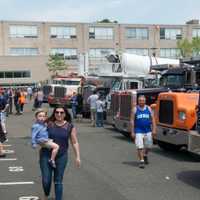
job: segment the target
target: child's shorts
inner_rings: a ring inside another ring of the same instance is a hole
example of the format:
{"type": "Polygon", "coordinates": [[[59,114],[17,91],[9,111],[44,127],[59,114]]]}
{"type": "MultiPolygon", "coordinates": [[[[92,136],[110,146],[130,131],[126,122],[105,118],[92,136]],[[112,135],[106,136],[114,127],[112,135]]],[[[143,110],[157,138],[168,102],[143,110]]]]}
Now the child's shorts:
{"type": "Polygon", "coordinates": [[[48,139],[48,141],[41,143],[40,144],[41,147],[45,148],[52,149],[52,145],[53,141],[52,139],[48,139]]]}

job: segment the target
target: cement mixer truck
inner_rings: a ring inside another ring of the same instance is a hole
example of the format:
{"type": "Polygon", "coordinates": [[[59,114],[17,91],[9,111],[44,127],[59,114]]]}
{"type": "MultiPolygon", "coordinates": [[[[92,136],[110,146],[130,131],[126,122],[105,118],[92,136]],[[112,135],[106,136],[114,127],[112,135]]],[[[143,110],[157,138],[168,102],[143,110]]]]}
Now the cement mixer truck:
{"type": "MultiPolygon", "coordinates": [[[[149,73],[150,74],[154,76],[151,76],[151,80],[155,82],[155,79],[157,79],[157,73],[153,73],[158,70],[163,71],[161,70],[168,69],[169,66],[176,66],[179,64],[179,60],[175,59],[160,58],[151,56],[143,56],[132,54],[127,53],[123,53],[120,57],[117,55],[111,55],[107,56],[107,58],[110,63],[106,65],[102,65],[98,67],[98,70],[97,74],[102,77],[112,77],[114,78],[113,85],[113,89],[115,90],[136,89],[144,88],[144,84],[145,78],[149,77],[149,73]]],[[[154,84],[154,88],[157,84],[158,87],[159,82],[156,82],[156,84],[154,84]]]]}
{"type": "MultiPolygon", "coordinates": [[[[121,71],[123,77],[130,76],[130,75],[135,77],[135,79],[139,80],[143,83],[142,86],[144,87],[136,88],[138,87],[133,88],[129,87],[119,87],[120,90],[117,93],[115,89],[110,95],[110,106],[107,110],[107,123],[114,125],[117,129],[126,133],[130,131],[130,112],[133,104],[137,104],[137,99],[139,95],[145,95],[147,99],[147,103],[150,105],[156,101],[159,93],[161,92],[168,91],[168,86],[167,84],[169,81],[167,77],[173,73],[164,75],[169,69],[173,68],[179,64],[179,60],[173,59],[169,59],[153,57],[145,56],[140,56],[132,54],[128,54],[124,53],[126,54],[122,54],[121,61],[122,62],[118,63],[116,71],[121,71]],[[165,87],[160,86],[157,71],[163,71],[164,69],[165,73],[162,73],[162,79],[164,83],[166,83],[165,87]],[[148,84],[145,84],[146,78],[152,73],[152,75],[150,82],[148,78],[148,84]],[[145,88],[144,86],[149,87],[145,88]]],[[[121,80],[121,85],[128,86],[128,84],[124,84],[124,79],[121,80]]],[[[115,57],[113,55],[110,60],[114,61],[115,57]]],[[[175,77],[176,76],[176,72],[174,72],[175,77]]]]}

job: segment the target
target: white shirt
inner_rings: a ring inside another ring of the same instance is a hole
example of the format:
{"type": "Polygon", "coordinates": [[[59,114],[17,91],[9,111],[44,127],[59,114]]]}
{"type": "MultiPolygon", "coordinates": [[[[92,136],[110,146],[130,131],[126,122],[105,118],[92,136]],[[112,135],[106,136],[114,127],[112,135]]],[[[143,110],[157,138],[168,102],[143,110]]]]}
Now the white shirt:
{"type": "Polygon", "coordinates": [[[94,95],[90,95],[88,99],[87,100],[87,101],[90,105],[90,109],[96,109],[96,102],[98,98],[98,95],[96,94],[92,94],[94,95]]]}
{"type": "Polygon", "coordinates": [[[27,93],[30,94],[32,94],[32,88],[30,87],[27,88],[27,93]]]}
{"type": "Polygon", "coordinates": [[[38,91],[37,96],[37,100],[39,101],[43,101],[43,92],[42,91],[38,91]]]}
{"type": "Polygon", "coordinates": [[[96,106],[97,112],[103,112],[104,105],[103,101],[99,100],[96,101],[96,106]]]}

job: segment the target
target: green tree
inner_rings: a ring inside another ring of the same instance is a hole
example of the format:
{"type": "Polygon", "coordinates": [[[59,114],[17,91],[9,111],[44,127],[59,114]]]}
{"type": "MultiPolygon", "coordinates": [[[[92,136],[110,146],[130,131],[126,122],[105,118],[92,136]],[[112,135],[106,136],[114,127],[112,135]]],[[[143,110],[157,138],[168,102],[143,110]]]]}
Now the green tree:
{"type": "Polygon", "coordinates": [[[200,37],[196,37],[194,39],[193,37],[192,43],[192,47],[194,57],[195,56],[199,56],[200,54],[200,37]]]}
{"type": "Polygon", "coordinates": [[[193,46],[191,42],[187,39],[181,39],[183,40],[178,40],[177,42],[177,46],[180,50],[180,53],[182,57],[191,57],[193,52],[193,46]]]}
{"type": "Polygon", "coordinates": [[[54,54],[56,55],[49,55],[48,63],[47,64],[49,71],[53,73],[53,75],[57,75],[58,73],[58,71],[66,70],[68,66],[66,64],[64,58],[65,57],[58,54],[54,54]]]}
{"type": "Polygon", "coordinates": [[[112,21],[109,19],[104,19],[97,22],[100,23],[118,23],[118,21],[116,20],[112,21]]]}

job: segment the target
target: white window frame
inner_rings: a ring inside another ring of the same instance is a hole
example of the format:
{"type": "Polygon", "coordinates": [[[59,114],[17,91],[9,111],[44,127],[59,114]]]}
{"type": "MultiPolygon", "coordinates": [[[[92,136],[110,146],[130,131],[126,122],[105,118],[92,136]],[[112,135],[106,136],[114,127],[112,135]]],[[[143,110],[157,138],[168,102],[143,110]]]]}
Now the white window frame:
{"type": "Polygon", "coordinates": [[[143,40],[149,40],[149,28],[143,27],[140,28],[136,27],[127,27],[126,30],[126,38],[128,39],[143,40]]]}
{"type": "Polygon", "coordinates": [[[38,27],[35,25],[10,25],[9,28],[9,36],[12,38],[38,38],[38,27]]]}
{"type": "Polygon", "coordinates": [[[76,48],[51,48],[50,53],[52,55],[58,54],[65,57],[64,58],[64,59],[69,60],[76,60],[78,59],[78,55],[77,50],[76,48]]]}
{"type": "Polygon", "coordinates": [[[72,26],[51,26],[50,29],[50,36],[51,38],[64,39],[76,39],[77,37],[76,31],[76,27],[72,26]]]}
{"type": "Polygon", "coordinates": [[[89,27],[89,39],[105,40],[113,40],[114,36],[113,28],[111,27],[89,27]]]}
{"type": "Polygon", "coordinates": [[[39,55],[39,49],[37,48],[10,48],[9,51],[9,55],[14,56],[35,56],[39,55]]]}

